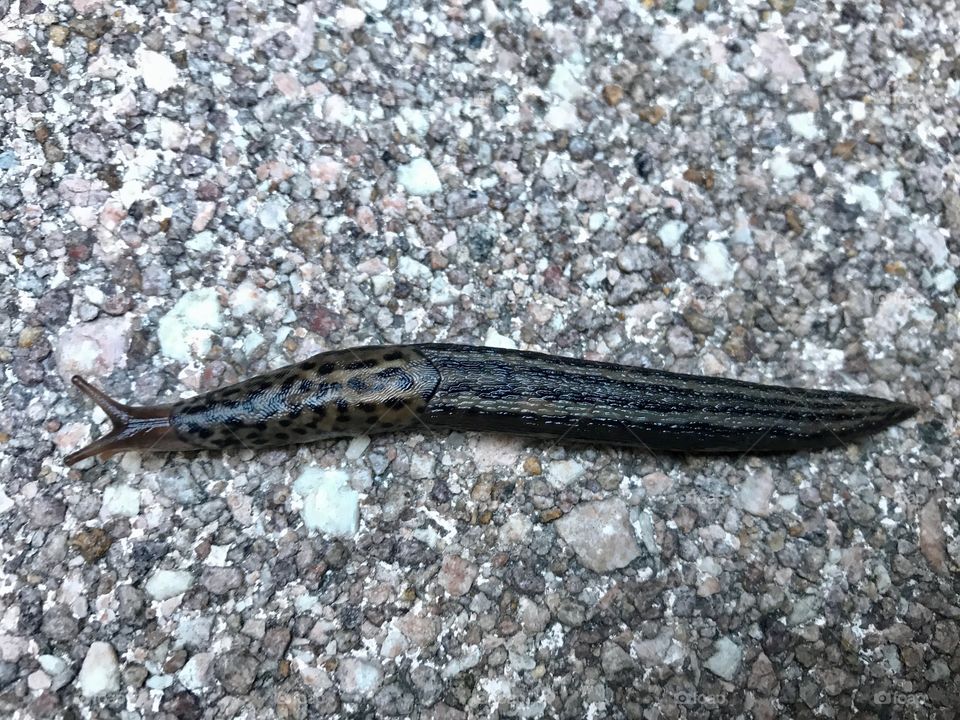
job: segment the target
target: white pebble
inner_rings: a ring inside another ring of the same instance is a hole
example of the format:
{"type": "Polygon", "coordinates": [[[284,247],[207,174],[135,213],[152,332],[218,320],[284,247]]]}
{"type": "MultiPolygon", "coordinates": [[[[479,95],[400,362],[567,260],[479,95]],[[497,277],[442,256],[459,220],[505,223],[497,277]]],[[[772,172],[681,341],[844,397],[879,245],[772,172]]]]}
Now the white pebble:
{"type": "Polygon", "coordinates": [[[359,28],[364,24],[366,17],[366,13],[362,10],[358,8],[346,6],[341,6],[336,13],[336,22],[341,29],[350,32],[359,28]]]}
{"type": "Polygon", "coordinates": [[[348,697],[353,698],[370,696],[381,684],[383,677],[383,673],[378,664],[365,659],[356,657],[345,657],[337,668],[337,675],[341,692],[348,697]]]}
{"type": "Polygon", "coordinates": [[[222,324],[219,298],[214,287],[196,289],[187,293],[181,297],[170,311],[159,320],[157,333],[162,353],[168,357],[185,363],[189,362],[196,356],[202,357],[210,351],[212,332],[219,329],[222,324]]]}
{"type": "Polygon", "coordinates": [[[38,661],[42,669],[51,677],[52,681],[53,689],[57,690],[68,682],[72,677],[72,673],[70,673],[70,664],[62,658],[55,655],[46,654],[37,656],[38,661]]]}
{"type": "Polygon", "coordinates": [[[938,292],[944,293],[953,289],[958,281],[957,273],[951,268],[947,268],[937,273],[933,279],[934,285],[938,292]]]}
{"type": "Polygon", "coordinates": [[[245,280],[231,293],[228,303],[233,317],[243,317],[253,312],[264,315],[273,314],[283,302],[281,296],[275,291],[266,292],[250,280],[245,280]]]}
{"type": "Polygon", "coordinates": [[[107,487],[104,491],[101,514],[105,516],[112,516],[135,517],[140,513],[140,495],[138,490],[126,484],[116,484],[107,487]]]}
{"type": "Polygon", "coordinates": [[[521,7],[525,10],[533,17],[538,19],[547,15],[552,10],[552,4],[547,0],[521,0],[521,7]]]}
{"type": "Polygon", "coordinates": [[[425,135],[429,128],[429,122],[424,113],[419,110],[405,105],[400,111],[400,117],[405,121],[409,128],[419,135],[425,135]]]}
{"type": "Polygon", "coordinates": [[[439,176],[430,161],[425,158],[421,157],[413,159],[410,163],[398,167],[397,178],[399,183],[411,195],[425,196],[442,191],[442,186],[439,176]]]}
{"type": "Polygon", "coordinates": [[[669,220],[658,230],[658,237],[665,248],[673,253],[678,248],[681,239],[688,228],[687,224],[681,221],[675,220],[669,220]]]}
{"type": "Polygon", "coordinates": [[[553,73],[548,83],[548,89],[560,98],[567,101],[572,101],[586,94],[586,89],[581,81],[584,74],[584,66],[565,61],[556,65],[553,73]]]}
{"type": "Polygon", "coordinates": [[[798,176],[799,171],[795,165],[791,163],[786,154],[781,152],[776,154],[769,162],[769,167],[771,172],[777,179],[786,180],[790,180],[794,179],[798,176]]]}
{"type": "Polygon", "coordinates": [[[150,50],[140,49],[137,53],[138,68],[146,87],[153,91],[162,93],[177,84],[179,80],[177,68],[167,56],[150,50]]]}
{"type": "Polygon", "coordinates": [[[753,240],[749,217],[742,208],[738,208],[736,214],[732,238],[734,242],[742,244],[753,244],[753,240]]]}
{"type": "Polygon", "coordinates": [[[42,670],[37,670],[27,676],[27,685],[30,690],[37,691],[41,691],[50,687],[52,683],[48,674],[42,670]]]}
{"type": "Polygon", "coordinates": [[[192,691],[197,691],[202,689],[210,682],[210,668],[213,658],[212,653],[197,653],[189,659],[177,674],[177,677],[183,686],[192,691]]]}
{"type": "Polygon", "coordinates": [[[412,279],[420,279],[427,280],[431,279],[432,274],[430,269],[426,265],[406,256],[402,256],[398,261],[397,266],[397,272],[403,276],[412,279]]]}
{"type": "Polygon", "coordinates": [[[106,642],[94,642],[90,646],[78,675],[77,681],[82,695],[88,698],[120,691],[120,672],[116,654],[112,646],[106,642]]]}
{"type": "Polygon", "coordinates": [[[258,219],[260,223],[265,229],[272,230],[278,229],[285,225],[287,221],[286,216],[286,204],[278,198],[274,198],[264,203],[261,208],[258,214],[258,219]]]}
{"type": "Polygon", "coordinates": [[[255,331],[251,331],[244,339],[242,345],[244,353],[249,355],[265,342],[265,338],[259,333],[255,331]]]}
{"type": "Polygon", "coordinates": [[[83,293],[87,300],[92,304],[98,306],[102,305],[105,299],[104,293],[98,288],[94,286],[87,286],[83,288],[83,293]]]}
{"type": "Polygon", "coordinates": [[[838,50],[816,65],[816,70],[819,74],[829,76],[834,76],[842,70],[846,62],[846,52],[842,50],[838,50]]]}
{"type": "Polygon", "coordinates": [[[813,140],[819,137],[820,133],[819,129],[816,124],[814,113],[810,112],[792,114],[788,116],[788,123],[793,133],[807,140],[813,140]]]}
{"type": "Polygon", "coordinates": [[[715,652],[705,663],[708,670],[728,681],[732,681],[740,665],[743,653],[742,648],[727,637],[721,637],[714,645],[715,652]]]}
{"type": "Polygon", "coordinates": [[[180,570],[168,570],[162,569],[156,571],[148,580],[145,585],[146,592],[156,600],[165,600],[183,594],[193,585],[194,580],[191,572],[180,570]]]}
{"type": "Polygon", "coordinates": [[[369,446],[371,441],[370,437],[366,435],[362,435],[352,439],[348,445],[345,455],[347,459],[356,460],[361,457],[369,446]]]}
{"type": "Polygon", "coordinates": [[[704,244],[701,249],[701,260],[697,265],[697,272],[704,281],[711,285],[718,286],[728,284],[733,280],[735,272],[735,265],[730,257],[727,249],[721,242],[711,241],[704,244]]]}
{"type": "Polygon", "coordinates": [[[196,252],[203,253],[209,252],[213,249],[215,236],[211,231],[203,231],[198,233],[184,243],[187,248],[196,252]]]}
{"type": "Polygon", "coordinates": [[[789,46],[785,40],[779,37],[773,32],[757,33],[754,53],[758,55],[758,59],[774,76],[783,82],[791,83],[802,82],[804,78],[804,71],[792,54],[789,46]]]}
{"type": "Polygon", "coordinates": [[[492,327],[489,327],[484,340],[484,346],[506,349],[517,349],[517,345],[512,339],[501,334],[492,327]]]}
{"type": "Polygon", "coordinates": [[[187,128],[183,124],[171,119],[161,117],[158,122],[160,135],[160,144],[162,148],[176,150],[181,149],[187,144],[188,134],[187,128]]]}
{"type": "Polygon", "coordinates": [[[293,491],[302,498],[301,516],[305,526],[310,530],[317,530],[325,534],[343,537],[351,537],[357,532],[359,525],[359,494],[348,485],[349,476],[341,470],[326,470],[314,467],[308,467],[303,470],[293,485],[293,491]]]}
{"type": "Polygon", "coordinates": [[[740,487],[739,499],[741,507],[747,512],[753,515],[764,517],[770,515],[770,501],[774,488],[772,474],[768,471],[762,470],[749,476],[740,487]]]}
{"type": "Polygon", "coordinates": [[[584,473],[584,467],[578,462],[574,460],[564,460],[552,462],[549,466],[547,473],[547,479],[550,484],[557,489],[561,489],[582,477],[584,473]]]}
{"type": "Polygon", "coordinates": [[[652,41],[652,45],[655,51],[663,58],[671,58],[687,41],[686,35],[680,28],[675,25],[668,25],[653,35],[652,41]]]}
{"type": "Polygon", "coordinates": [[[330,95],[323,99],[318,99],[314,105],[314,113],[318,116],[329,122],[336,122],[345,125],[352,125],[356,117],[356,111],[346,100],[343,96],[337,95],[330,95]]]}
{"type": "Polygon", "coordinates": [[[547,126],[554,130],[562,130],[575,131],[580,128],[581,122],[577,114],[576,108],[573,103],[565,101],[560,101],[553,104],[547,113],[544,119],[547,126]]]}
{"type": "Polygon", "coordinates": [[[445,275],[439,274],[431,279],[430,290],[430,301],[432,306],[448,306],[454,303],[459,296],[459,291],[450,284],[445,275]]]}
{"type": "Polygon", "coordinates": [[[849,185],[845,193],[844,198],[849,204],[859,204],[864,211],[871,212],[879,212],[882,208],[882,204],[879,196],[877,192],[874,188],[860,184],[849,185]]]}
{"type": "Polygon", "coordinates": [[[16,506],[16,504],[5,492],[3,488],[0,488],[0,514],[5,512],[16,506]]]}
{"type": "Polygon", "coordinates": [[[154,675],[148,678],[146,682],[146,686],[151,689],[158,690],[162,690],[172,685],[174,681],[174,677],[172,675],[164,674],[154,675]]]}

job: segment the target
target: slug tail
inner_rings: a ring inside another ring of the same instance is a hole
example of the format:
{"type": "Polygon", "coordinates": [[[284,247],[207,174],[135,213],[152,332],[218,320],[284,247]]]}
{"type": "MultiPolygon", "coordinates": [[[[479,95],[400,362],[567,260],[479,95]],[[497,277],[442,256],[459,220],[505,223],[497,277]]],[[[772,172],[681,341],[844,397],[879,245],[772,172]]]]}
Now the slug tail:
{"type": "Polygon", "coordinates": [[[115,400],[79,376],[73,376],[72,383],[101,407],[113,424],[110,432],[75,452],[65,457],[64,462],[71,466],[85,459],[96,456],[108,457],[115,454],[129,451],[182,450],[197,449],[178,437],[171,423],[171,405],[143,406],[129,406],[115,400]]]}

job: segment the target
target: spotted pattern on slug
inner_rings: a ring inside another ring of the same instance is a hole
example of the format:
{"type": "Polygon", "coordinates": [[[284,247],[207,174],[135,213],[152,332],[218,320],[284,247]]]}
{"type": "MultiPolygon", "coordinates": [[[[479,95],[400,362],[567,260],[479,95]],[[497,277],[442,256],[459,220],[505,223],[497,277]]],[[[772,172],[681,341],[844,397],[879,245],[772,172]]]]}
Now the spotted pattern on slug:
{"type": "Polygon", "coordinates": [[[296,364],[180,402],[172,408],[171,422],[178,436],[198,448],[217,449],[238,445],[256,449],[308,442],[328,438],[374,433],[418,426],[424,409],[439,383],[439,373],[416,349],[399,345],[322,353],[296,364]]]}

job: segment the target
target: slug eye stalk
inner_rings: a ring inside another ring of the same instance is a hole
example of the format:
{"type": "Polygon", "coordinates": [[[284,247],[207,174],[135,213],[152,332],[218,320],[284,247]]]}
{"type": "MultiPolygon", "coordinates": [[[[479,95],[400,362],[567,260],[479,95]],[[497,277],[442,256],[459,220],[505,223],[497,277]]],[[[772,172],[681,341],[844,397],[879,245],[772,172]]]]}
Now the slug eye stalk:
{"type": "Polygon", "coordinates": [[[171,422],[171,405],[143,406],[129,406],[115,400],[79,376],[72,376],[72,383],[99,406],[109,418],[113,426],[110,432],[66,457],[64,461],[69,467],[92,456],[108,457],[121,452],[139,450],[188,450],[192,447],[177,437],[171,422]]]}

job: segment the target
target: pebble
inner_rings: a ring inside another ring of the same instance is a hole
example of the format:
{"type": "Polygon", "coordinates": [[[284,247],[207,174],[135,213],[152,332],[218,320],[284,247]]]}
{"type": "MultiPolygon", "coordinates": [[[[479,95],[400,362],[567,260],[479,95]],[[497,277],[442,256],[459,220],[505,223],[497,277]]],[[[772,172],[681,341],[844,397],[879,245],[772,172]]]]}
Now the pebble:
{"type": "Polygon", "coordinates": [[[400,166],[397,171],[397,181],[409,194],[419,196],[426,196],[440,192],[443,188],[439,176],[430,161],[421,157],[413,159],[410,163],[400,166]]]}
{"type": "Polygon", "coordinates": [[[362,9],[353,7],[343,6],[338,9],[335,15],[336,21],[341,30],[351,32],[361,27],[364,23],[366,19],[366,14],[362,9]]]}
{"type": "Polygon", "coordinates": [[[351,439],[345,452],[345,457],[350,460],[356,460],[363,456],[371,442],[371,438],[365,434],[351,439]]]}
{"type": "Polygon", "coordinates": [[[756,35],[755,45],[759,61],[769,70],[772,75],[782,82],[787,83],[799,83],[804,81],[805,77],[804,69],[793,56],[789,46],[786,41],[773,32],[761,32],[756,35]]]}
{"type": "Polygon", "coordinates": [[[125,484],[115,484],[104,489],[101,513],[105,516],[113,516],[136,517],[140,512],[140,494],[137,489],[125,484]]]}
{"type": "Polygon", "coordinates": [[[714,651],[704,664],[706,668],[716,675],[728,681],[733,681],[740,667],[743,653],[742,647],[728,637],[721,637],[715,642],[713,647],[714,651]]]}
{"type": "Polygon", "coordinates": [[[91,698],[118,692],[120,688],[120,670],[116,653],[112,645],[106,642],[93,642],[88,649],[77,677],[77,683],[81,693],[84,697],[91,698]]]}
{"type": "Polygon", "coordinates": [[[348,486],[349,476],[341,470],[325,470],[314,467],[304,468],[293,485],[293,491],[300,496],[302,502],[301,517],[307,530],[316,530],[327,535],[349,538],[355,535],[359,527],[359,494],[348,486]]]}
{"type": "Polygon", "coordinates": [[[246,652],[236,654],[230,653],[219,656],[214,664],[216,676],[227,693],[240,696],[250,691],[256,679],[259,665],[258,659],[246,652]]]}
{"type": "Polygon", "coordinates": [[[597,573],[606,573],[626,566],[639,556],[639,549],[625,503],[619,498],[580,504],[554,523],[559,535],[571,548],[584,566],[597,573]]]}
{"type": "Polygon", "coordinates": [[[844,198],[848,203],[859,205],[864,211],[877,213],[882,211],[883,205],[879,195],[875,188],[866,185],[853,183],[847,186],[844,194],[844,198]]]}
{"type": "Polygon", "coordinates": [[[727,285],[733,281],[735,275],[736,265],[730,256],[726,247],[723,243],[716,241],[710,241],[701,246],[701,261],[696,265],[698,275],[707,283],[714,286],[722,286],[727,285]]]}
{"type": "Polygon", "coordinates": [[[793,133],[802,138],[808,140],[814,140],[820,137],[820,132],[817,126],[814,113],[810,112],[790,114],[787,119],[790,127],[793,133]]]}
{"type": "Polygon", "coordinates": [[[179,83],[179,73],[177,68],[168,56],[151,50],[140,48],[137,54],[137,66],[144,85],[149,89],[159,93],[163,93],[179,83]]]}
{"type": "Polygon", "coordinates": [[[657,234],[665,249],[675,254],[679,249],[680,241],[688,228],[687,224],[681,221],[670,220],[662,225],[657,234]]]}
{"type": "Polygon", "coordinates": [[[585,470],[582,464],[575,460],[563,460],[551,462],[548,466],[546,476],[548,481],[554,488],[561,489],[579,480],[583,477],[585,470]]]}
{"type": "Polygon", "coordinates": [[[59,526],[63,523],[66,513],[66,507],[62,500],[53,497],[45,496],[40,496],[33,499],[29,504],[27,513],[32,525],[39,528],[59,526]]]}
{"type": "Polygon", "coordinates": [[[211,350],[213,333],[222,327],[220,303],[216,290],[210,286],[185,293],[159,321],[157,331],[161,350],[165,356],[187,364],[196,358],[204,358],[211,350]]]}
{"type": "Polygon", "coordinates": [[[950,573],[946,549],[946,535],[943,528],[943,523],[937,498],[931,498],[921,509],[919,515],[919,542],[921,551],[934,572],[947,577],[950,573]]]}
{"type": "Polygon", "coordinates": [[[73,678],[73,669],[68,661],[58,655],[42,654],[37,659],[42,669],[48,676],[50,680],[50,689],[56,692],[69,683],[73,678]]]}
{"type": "Polygon", "coordinates": [[[218,595],[225,594],[241,587],[243,583],[244,575],[240,569],[232,567],[217,567],[206,569],[201,576],[200,583],[208,590],[212,593],[218,595]]]}
{"type": "Polygon", "coordinates": [[[68,608],[62,605],[54,605],[43,613],[41,629],[45,636],[56,641],[69,641],[75,639],[79,625],[77,620],[68,608]]]}
{"type": "Polygon", "coordinates": [[[356,657],[347,657],[340,664],[337,670],[337,680],[341,693],[349,699],[357,699],[367,697],[371,697],[380,686],[383,678],[383,672],[379,665],[370,660],[356,657]]]}
{"type": "Polygon", "coordinates": [[[501,334],[494,328],[490,327],[487,331],[483,344],[487,347],[492,347],[508,349],[517,349],[517,343],[510,338],[501,334]]]}
{"type": "Polygon", "coordinates": [[[613,641],[606,641],[601,650],[601,666],[606,674],[614,677],[626,671],[634,670],[635,662],[626,651],[613,641]]]}
{"type": "Polygon", "coordinates": [[[449,555],[444,558],[438,579],[441,585],[448,594],[454,597],[460,597],[468,593],[478,574],[478,569],[474,564],[463,558],[455,555],[449,555]]]}
{"type": "Polygon", "coordinates": [[[740,504],[745,511],[753,515],[764,517],[769,516],[771,509],[771,499],[774,487],[772,475],[768,467],[759,471],[749,474],[742,484],[739,492],[740,504]]]}
{"type": "Polygon", "coordinates": [[[210,684],[212,677],[212,664],[215,657],[213,653],[201,652],[190,657],[181,669],[177,673],[177,678],[183,686],[192,691],[200,691],[210,684]]]}
{"type": "Polygon", "coordinates": [[[74,326],[65,332],[59,339],[56,346],[57,369],[61,377],[67,380],[74,375],[101,377],[109,376],[117,368],[125,367],[131,340],[132,325],[129,317],[108,317],[74,326]]]}
{"type": "Polygon", "coordinates": [[[582,81],[584,67],[580,64],[565,61],[556,64],[547,86],[552,93],[566,101],[573,101],[586,94],[586,89],[582,81]]]}
{"type": "Polygon", "coordinates": [[[193,575],[187,570],[173,570],[161,569],[152,574],[144,586],[147,593],[155,600],[165,600],[185,593],[194,583],[193,575]]]}

